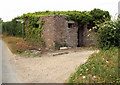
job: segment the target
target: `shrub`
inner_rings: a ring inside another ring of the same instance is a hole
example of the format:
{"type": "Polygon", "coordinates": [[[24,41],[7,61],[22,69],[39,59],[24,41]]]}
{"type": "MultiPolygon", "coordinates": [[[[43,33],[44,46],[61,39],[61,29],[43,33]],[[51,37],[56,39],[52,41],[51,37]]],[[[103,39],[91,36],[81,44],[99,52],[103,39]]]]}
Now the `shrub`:
{"type": "MultiPolygon", "coordinates": [[[[7,22],[3,22],[2,29],[3,34],[5,32],[9,35],[15,36],[19,36],[22,37],[22,26],[21,22],[17,22],[16,19],[22,19],[22,17],[19,17],[15,18],[11,21],[7,22]]],[[[25,27],[24,26],[24,28],[25,28],[25,27]]]]}
{"type": "MultiPolygon", "coordinates": [[[[96,26],[100,28],[97,30],[98,47],[104,49],[109,49],[111,47],[120,47],[120,21],[118,20],[114,21],[107,21],[99,25],[96,26]]],[[[94,29],[96,28],[95,26],[94,29]]]]}

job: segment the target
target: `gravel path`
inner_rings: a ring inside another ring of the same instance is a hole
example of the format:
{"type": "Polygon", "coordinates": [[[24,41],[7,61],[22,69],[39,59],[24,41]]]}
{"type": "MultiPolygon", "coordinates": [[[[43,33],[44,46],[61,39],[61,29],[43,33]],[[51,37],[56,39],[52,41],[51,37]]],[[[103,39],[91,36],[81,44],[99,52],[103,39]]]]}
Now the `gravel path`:
{"type": "Polygon", "coordinates": [[[76,68],[81,64],[85,63],[85,62],[92,53],[94,53],[94,51],[82,50],[83,51],[74,52],[74,51],[67,54],[60,55],[54,56],[52,56],[52,53],[48,53],[44,55],[41,57],[37,57],[33,58],[33,57],[28,58],[22,57],[16,57],[13,59],[11,59],[11,60],[15,66],[17,73],[18,73],[21,80],[26,83],[64,83],[69,77],[71,73],[75,72],[76,68]]]}

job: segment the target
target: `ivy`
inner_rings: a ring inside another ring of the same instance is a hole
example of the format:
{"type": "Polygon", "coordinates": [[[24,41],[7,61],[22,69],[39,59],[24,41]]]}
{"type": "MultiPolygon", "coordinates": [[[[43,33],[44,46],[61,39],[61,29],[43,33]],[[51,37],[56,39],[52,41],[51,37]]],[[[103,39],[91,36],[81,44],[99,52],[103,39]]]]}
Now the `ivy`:
{"type": "Polygon", "coordinates": [[[27,24],[28,28],[26,30],[26,40],[31,44],[35,46],[43,46],[44,45],[44,41],[41,35],[41,33],[43,29],[44,20],[42,19],[40,23],[37,24],[37,22],[40,17],[36,16],[37,17],[33,16],[35,17],[31,16],[28,16],[30,17],[27,17],[27,24]]]}
{"type": "Polygon", "coordinates": [[[96,22],[100,21],[102,23],[106,21],[106,19],[110,20],[111,17],[110,16],[108,11],[104,11],[100,9],[96,9],[96,8],[92,10],[87,12],[88,11],[81,11],[83,12],[79,11],[75,11],[77,10],[71,11],[48,11],[38,12],[25,14],[24,16],[29,17],[33,16],[31,17],[37,17],[51,15],[64,15],[68,17],[68,20],[72,20],[76,22],[79,27],[80,28],[86,24],[88,24],[90,28],[91,28],[96,25],[95,21],[96,22]]]}

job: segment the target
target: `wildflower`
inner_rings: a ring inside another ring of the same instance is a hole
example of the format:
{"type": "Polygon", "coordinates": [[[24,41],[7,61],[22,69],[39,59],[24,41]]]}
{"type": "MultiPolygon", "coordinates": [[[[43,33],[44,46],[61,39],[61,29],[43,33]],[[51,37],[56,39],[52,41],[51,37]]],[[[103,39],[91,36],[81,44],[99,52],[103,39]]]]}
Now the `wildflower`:
{"type": "Polygon", "coordinates": [[[96,78],[96,76],[93,76],[93,78],[96,78]]]}
{"type": "Polygon", "coordinates": [[[91,31],[91,29],[88,30],[91,31]]]}
{"type": "Polygon", "coordinates": [[[88,70],[87,68],[86,70],[88,70]]]}
{"type": "Polygon", "coordinates": [[[85,62],[84,63],[88,60],[87,59],[83,61],[85,62]]]}
{"type": "Polygon", "coordinates": [[[82,75],[81,73],[80,75],[82,75]]]}
{"type": "Polygon", "coordinates": [[[105,62],[108,63],[108,61],[105,62]]]}
{"type": "Polygon", "coordinates": [[[82,77],[85,78],[85,76],[82,77]]]}

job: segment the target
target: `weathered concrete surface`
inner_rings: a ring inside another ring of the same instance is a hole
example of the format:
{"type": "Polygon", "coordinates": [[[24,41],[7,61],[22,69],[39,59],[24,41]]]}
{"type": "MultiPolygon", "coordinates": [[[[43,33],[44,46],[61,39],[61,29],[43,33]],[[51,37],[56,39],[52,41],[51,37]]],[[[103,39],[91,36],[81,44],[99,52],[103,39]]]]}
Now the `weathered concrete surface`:
{"type": "Polygon", "coordinates": [[[2,82],[2,42],[0,37],[0,85],[2,82]]]}
{"type": "Polygon", "coordinates": [[[2,49],[2,56],[1,55],[0,57],[2,57],[2,79],[2,83],[20,83],[21,82],[18,78],[17,74],[12,65],[10,61],[10,56],[14,56],[12,54],[4,42],[3,43],[1,39],[0,42],[0,49],[1,47],[0,52],[2,49]]]}

